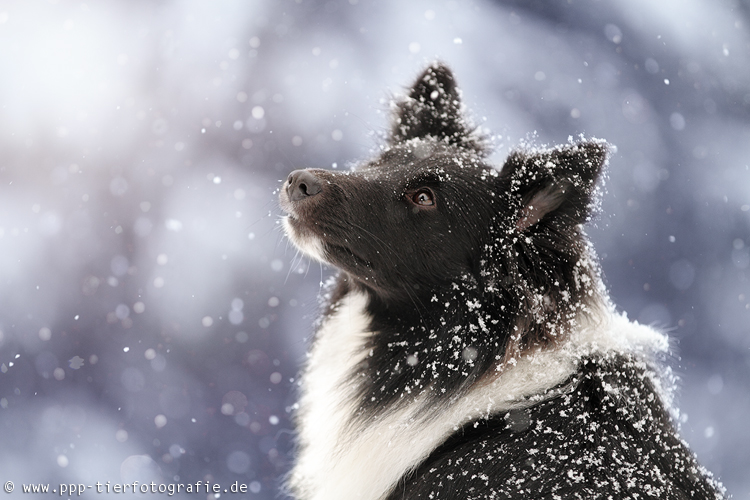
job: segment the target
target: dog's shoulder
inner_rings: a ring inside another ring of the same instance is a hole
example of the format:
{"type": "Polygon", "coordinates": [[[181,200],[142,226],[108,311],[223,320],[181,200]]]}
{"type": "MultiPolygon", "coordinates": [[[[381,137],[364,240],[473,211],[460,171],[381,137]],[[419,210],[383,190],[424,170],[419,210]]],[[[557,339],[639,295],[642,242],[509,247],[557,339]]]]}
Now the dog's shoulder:
{"type": "Polygon", "coordinates": [[[656,370],[640,357],[632,354],[609,352],[581,359],[575,373],[548,393],[549,397],[527,407],[516,408],[464,424],[396,487],[389,496],[389,500],[432,498],[486,499],[491,498],[630,498],[628,491],[647,492],[658,498],[721,498],[720,489],[709,473],[701,467],[672,426],[670,417],[662,400],[664,396],[656,370]]]}

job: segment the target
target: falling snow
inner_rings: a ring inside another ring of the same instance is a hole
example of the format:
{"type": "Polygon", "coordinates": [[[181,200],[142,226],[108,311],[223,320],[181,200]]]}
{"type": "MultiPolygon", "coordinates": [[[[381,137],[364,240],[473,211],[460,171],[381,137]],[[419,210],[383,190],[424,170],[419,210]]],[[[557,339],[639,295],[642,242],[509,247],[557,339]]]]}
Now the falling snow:
{"type": "MultiPolygon", "coordinates": [[[[222,485],[243,481],[254,498],[278,498],[280,479],[293,463],[293,395],[322,286],[333,270],[303,257],[283,238],[274,193],[292,169],[337,165],[336,172],[349,171],[353,160],[378,154],[387,128],[388,101],[433,58],[447,61],[457,70],[473,127],[469,144],[492,146],[491,164],[501,164],[516,144],[565,144],[567,136],[597,135],[616,145],[598,218],[585,228],[594,242],[614,301],[636,321],[667,328],[679,342],[680,359],[671,361],[681,378],[681,435],[738,499],[750,493],[748,450],[750,431],[739,416],[750,413],[748,390],[750,227],[748,21],[737,7],[703,0],[676,7],[669,2],[561,3],[555,6],[487,1],[430,3],[362,0],[261,2],[86,3],[70,8],[63,2],[7,2],[0,6],[0,57],[4,73],[0,120],[0,296],[0,470],[13,482],[78,482],[79,478],[176,482],[209,478],[222,485]]],[[[496,327],[483,306],[470,311],[475,317],[465,338],[453,331],[439,350],[459,375],[484,360],[475,338],[496,327]]],[[[423,371],[409,388],[419,395],[438,368],[419,344],[399,344],[401,370],[423,371]]],[[[526,299],[534,306],[530,321],[549,334],[547,291],[534,290],[526,299]]],[[[535,221],[538,205],[533,204],[521,225],[535,221]]],[[[457,309],[459,302],[435,295],[436,302],[457,309]]],[[[576,297],[561,289],[558,301],[568,303],[576,297]]],[[[501,289],[502,280],[487,281],[488,291],[501,289]]],[[[497,179],[498,169],[488,169],[482,180],[497,179]]],[[[517,429],[527,420],[508,417],[517,429]]]]}

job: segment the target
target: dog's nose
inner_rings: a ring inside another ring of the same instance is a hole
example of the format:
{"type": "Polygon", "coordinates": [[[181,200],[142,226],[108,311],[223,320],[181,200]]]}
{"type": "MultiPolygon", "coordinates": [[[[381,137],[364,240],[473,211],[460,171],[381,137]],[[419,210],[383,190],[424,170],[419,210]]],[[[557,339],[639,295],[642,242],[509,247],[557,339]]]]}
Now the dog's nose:
{"type": "Polygon", "coordinates": [[[289,174],[286,188],[288,197],[292,201],[297,201],[317,195],[322,191],[321,181],[312,173],[308,170],[295,170],[289,174]]]}

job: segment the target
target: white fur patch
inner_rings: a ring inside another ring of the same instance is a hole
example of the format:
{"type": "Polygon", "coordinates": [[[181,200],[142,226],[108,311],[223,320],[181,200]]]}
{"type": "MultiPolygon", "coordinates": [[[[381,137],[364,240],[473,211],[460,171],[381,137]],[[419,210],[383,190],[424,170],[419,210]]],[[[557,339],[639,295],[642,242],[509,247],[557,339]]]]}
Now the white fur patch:
{"type": "Polygon", "coordinates": [[[356,408],[352,405],[346,406],[344,401],[350,401],[349,394],[355,383],[352,379],[353,368],[367,355],[363,347],[369,334],[367,330],[370,320],[364,311],[368,301],[364,295],[352,293],[345,297],[318,330],[313,347],[308,359],[303,380],[302,393],[299,404],[298,425],[300,452],[297,463],[289,480],[295,490],[302,493],[301,498],[325,498],[318,494],[328,478],[335,477],[342,464],[335,458],[339,455],[338,449],[345,440],[346,423],[356,408]]]}
{"type": "Polygon", "coordinates": [[[346,297],[335,312],[321,327],[303,379],[303,395],[300,403],[299,426],[301,448],[298,463],[292,472],[291,483],[301,498],[312,500],[383,499],[403,475],[417,466],[440,444],[462,425],[475,419],[529,405],[527,398],[560,384],[576,371],[579,359],[593,354],[612,352],[637,352],[648,356],[669,350],[666,337],[652,328],[635,323],[609,309],[596,320],[583,324],[562,345],[530,352],[508,361],[492,382],[478,386],[437,417],[416,417],[420,402],[396,412],[387,414],[378,421],[359,428],[347,428],[346,424],[356,408],[349,397],[352,386],[356,381],[351,379],[355,365],[368,355],[363,344],[371,333],[366,331],[369,320],[364,312],[366,297],[355,294],[346,297]]]}
{"type": "Polygon", "coordinates": [[[300,251],[308,257],[321,262],[326,263],[324,243],[318,238],[311,235],[304,236],[299,234],[290,221],[290,216],[285,216],[282,220],[283,227],[287,236],[300,251]]]}

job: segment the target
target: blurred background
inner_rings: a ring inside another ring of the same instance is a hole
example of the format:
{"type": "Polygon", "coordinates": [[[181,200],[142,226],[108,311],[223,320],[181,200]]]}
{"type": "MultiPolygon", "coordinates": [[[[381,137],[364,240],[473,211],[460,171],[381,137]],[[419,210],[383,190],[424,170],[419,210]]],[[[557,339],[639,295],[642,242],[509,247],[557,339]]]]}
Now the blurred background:
{"type": "Polygon", "coordinates": [[[681,377],[681,431],[704,465],[716,473],[736,498],[750,498],[750,100],[750,3],[746,0],[475,0],[471,1],[327,0],[103,0],[87,3],[59,0],[2,0],[0,10],[0,480],[21,483],[83,483],[132,481],[244,483],[249,491],[234,498],[278,499],[280,479],[291,463],[293,386],[316,312],[320,284],[332,271],[298,256],[279,230],[277,191],[289,171],[303,167],[348,168],[383,143],[389,99],[403,90],[429,61],[441,59],[453,67],[473,120],[494,133],[497,164],[522,140],[555,145],[581,133],[615,143],[601,215],[590,228],[615,303],[632,318],[669,329],[674,341],[674,369],[681,377]]]}

